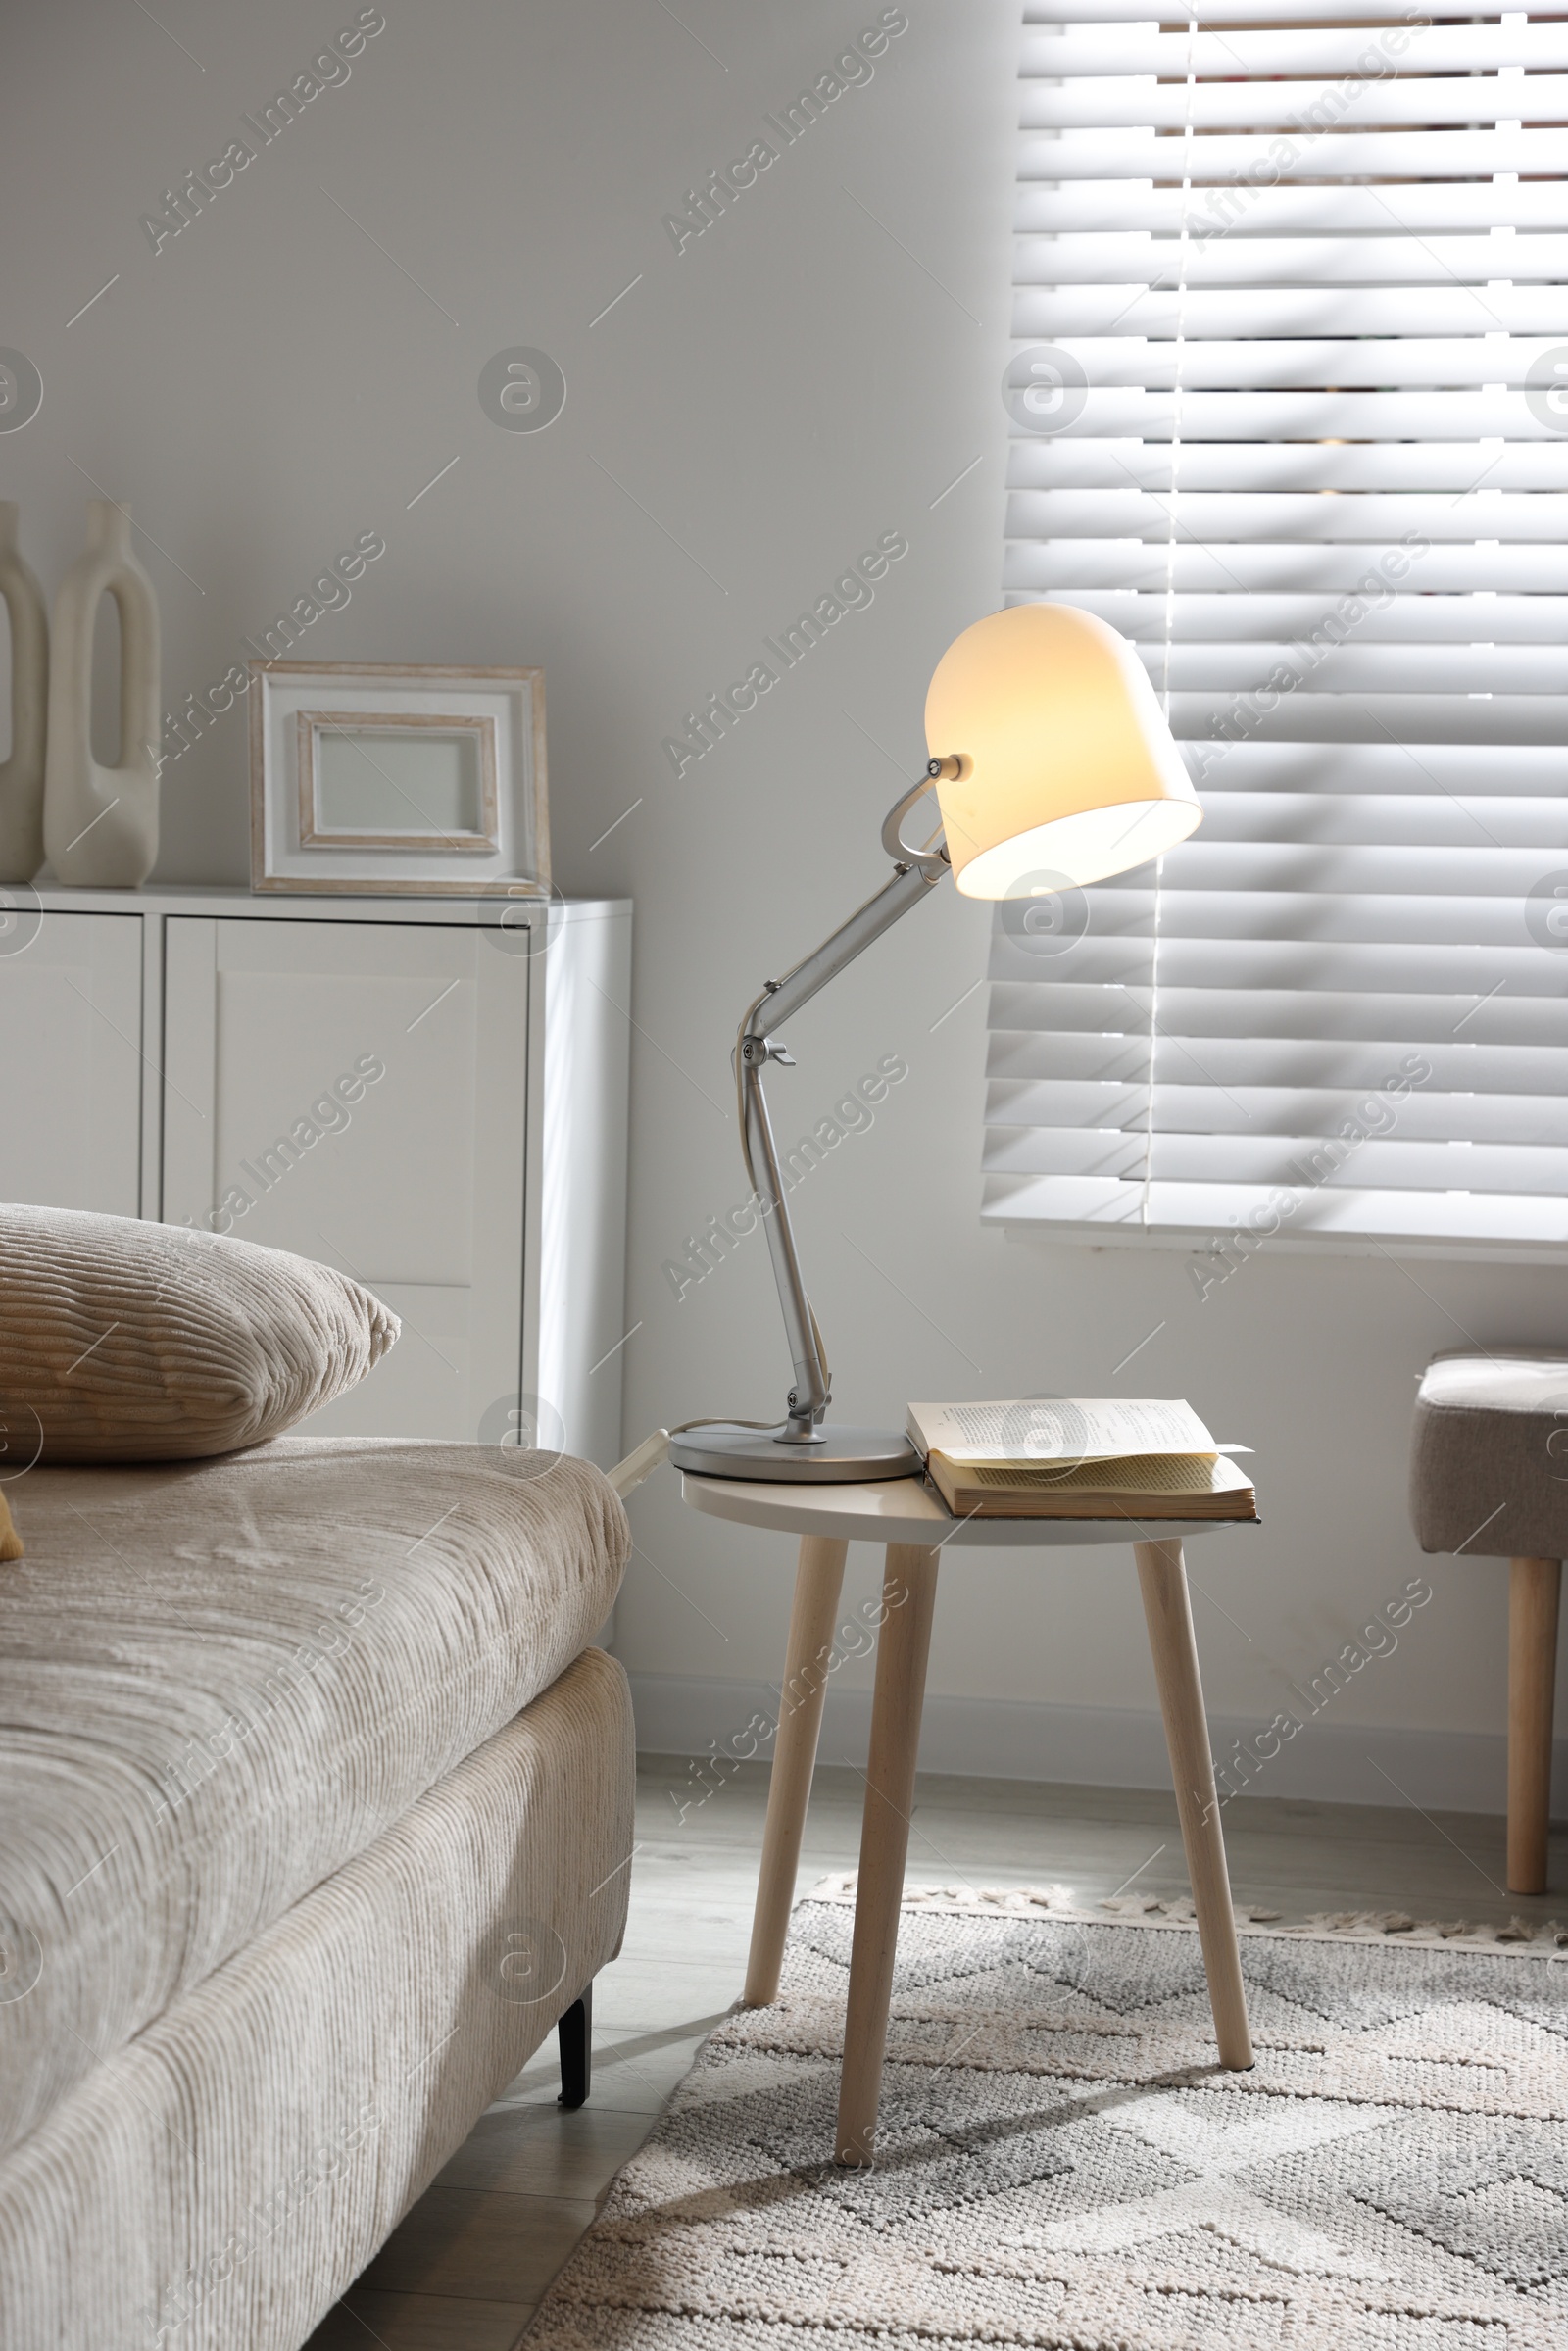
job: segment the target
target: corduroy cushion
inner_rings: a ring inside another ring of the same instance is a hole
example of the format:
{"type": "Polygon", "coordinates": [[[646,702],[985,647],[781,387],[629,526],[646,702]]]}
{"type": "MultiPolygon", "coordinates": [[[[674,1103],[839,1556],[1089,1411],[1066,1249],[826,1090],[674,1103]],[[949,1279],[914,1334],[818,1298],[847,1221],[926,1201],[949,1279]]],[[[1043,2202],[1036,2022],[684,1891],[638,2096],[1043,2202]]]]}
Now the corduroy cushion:
{"type": "Polygon", "coordinates": [[[1486,1557],[1568,1557],[1568,1352],[1500,1347],[1490,1356],[1459,1350],[1434,1357],[1419,1386],[1413,1430],[1410,1469],[1410,1512],[1423,1550],[1486,1557]]]}
{"type": "Polygon", "coordinates": [[[399,1336],[399,1320],[361,1285],[332,1269],[286,1252],[185,1228],[72,1210],[0,1205],[0,1419],[9,1466],[193,1458],[234,1451],[277,1435],[365,1377],[399,1336]]]}
{"type": "Polygon", "coordinates": [[[27,1554],[0,1576],[0,2153],[24,2136],[98,2061],[127,2042],[400,1818],[413,1803],[565,1671],[610,1613],[631,1541],[614,1490],[585,1461],[488,1446],[292,1436],[219,1462],[33,1471],[20,1483],[27,1554]]]}
{"type": "MultiPolygon", "coordinates": [[[[523,1711],[434,1785],[360,1854],[333,1873],[135,2038],[93,2066],[22,2146],[0,2160],[0,2344],[23,2351],[295,2351],[583,1985],[617,1951],[626,1911],[633,1833],[634,1739],[627,1679],[616,1662],[590,1648],[523,1711]],[[514,1970],[523,1935],[548,1969],[519,1984],[514,1970]]],[[[470,2327],[416,2337],[475,2351],[513,2337],[486,2325],[494,2304],[457,2303],[470,2327]]],[[[411,2340],[379,2314],[374,2327],[343,2314],[356,2351],[411,2340]]],[[[538,2227],[528,2199],[484,2197],[493,2229],[538,2227]]]]}

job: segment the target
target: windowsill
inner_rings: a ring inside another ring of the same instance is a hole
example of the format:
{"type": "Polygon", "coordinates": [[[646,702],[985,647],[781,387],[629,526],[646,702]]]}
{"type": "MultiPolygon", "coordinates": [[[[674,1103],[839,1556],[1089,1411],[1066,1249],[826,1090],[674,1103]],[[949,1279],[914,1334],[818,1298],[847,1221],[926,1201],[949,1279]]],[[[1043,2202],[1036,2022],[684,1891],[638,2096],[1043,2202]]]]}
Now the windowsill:
{"type": "MultiPolygon", "coordinates": [[[[1282,1232],[1256,1244],[1246,1254],[1344,1255],[1348,1257],[1383,1256],[1454,1262],[1568,1266],[1568,1241],[1560,1244],[1385,1238],[1331,1233],[1287,1235],[1282,1232]]],[[[1228,1244],[1230,1230],[1197,1230],[1022,1222],[985,1217],[986,1229],[1000,1230],[1009,1244],[1050,1248],[1157,1249],[1206,1259],[1212,1243],[1228,1244]]]]}

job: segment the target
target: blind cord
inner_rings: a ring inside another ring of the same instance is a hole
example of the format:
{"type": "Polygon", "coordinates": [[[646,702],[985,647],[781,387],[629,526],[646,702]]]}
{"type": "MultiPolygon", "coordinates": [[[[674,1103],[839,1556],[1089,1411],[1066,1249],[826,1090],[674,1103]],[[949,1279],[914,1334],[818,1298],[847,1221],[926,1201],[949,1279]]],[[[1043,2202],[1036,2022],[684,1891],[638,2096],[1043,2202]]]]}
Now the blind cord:
{"type": "MultiPolygon", "coordinates": [[[[1167,539],[1162,677],[1162,709],[1168,724],[1171,699],[1171,668],[1175,619],[1175,563],[1179,499],[1186,304],[1190,238],[1189,219],[1195,128],[1196,43],[1199,27],[1196,7],[1190,0],[1179,232],[1173,406],[1167,539]]],[[[1145,1145],[1139,1219],[1147,1231],[1151,1222],[1159,997],[1159,957],[1163,858],[1156,858],[1153,893],[1145,1145]]]]}

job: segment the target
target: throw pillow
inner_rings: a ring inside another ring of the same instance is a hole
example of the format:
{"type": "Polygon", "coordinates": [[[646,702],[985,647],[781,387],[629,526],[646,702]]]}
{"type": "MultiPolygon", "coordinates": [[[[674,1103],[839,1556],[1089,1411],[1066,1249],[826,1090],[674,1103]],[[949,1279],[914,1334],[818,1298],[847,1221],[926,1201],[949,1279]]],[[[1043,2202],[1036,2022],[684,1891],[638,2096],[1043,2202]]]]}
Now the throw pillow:
{"type": "Polygon", "coordinates": [[[14,1465],[77,1463],[205,1457],[255,1445],[288,1428],[364,1378],[397,1339],[399,1320],[356,1280],[292,1253],[186,1228],[91,1213],[30,1206],[0,1206],[0,1422],[14,1465]]]}

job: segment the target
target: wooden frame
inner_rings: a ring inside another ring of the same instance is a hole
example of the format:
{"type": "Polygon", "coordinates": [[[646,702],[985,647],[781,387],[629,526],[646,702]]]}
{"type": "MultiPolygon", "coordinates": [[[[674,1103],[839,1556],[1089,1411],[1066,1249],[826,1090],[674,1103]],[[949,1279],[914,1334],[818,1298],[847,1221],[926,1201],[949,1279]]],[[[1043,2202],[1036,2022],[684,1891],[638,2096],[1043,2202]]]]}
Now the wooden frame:
{"type": "Polygon", "coordinates": [[[399,713],[301,710],[296,713],[299,836],[302,847],[431,848],[498,853],[501,848],[497,789],[497,727],[494,717],[445,713],[399,713]],[[420,729],[474,736],[478,755],[480,829],[450,832],[431,823],[422,832],[410,827],[378,833],[329,827],[322,818],[317,739],[321,732],[346,735],[417,733],[420,729]]]}
{"type": "Polygon", "coordinates": [[[551,897],[543,670],[539,668],[395,663],[313,663],[283,660],[250,662],[250,756],[252,888],[258,893],[543,898],[551,897]],[[410,734],[419,729],[472,732],[480,749],[480,822],[477,831],[344,830],[323,824],[316,742],[322,727],[410,734]]]}

